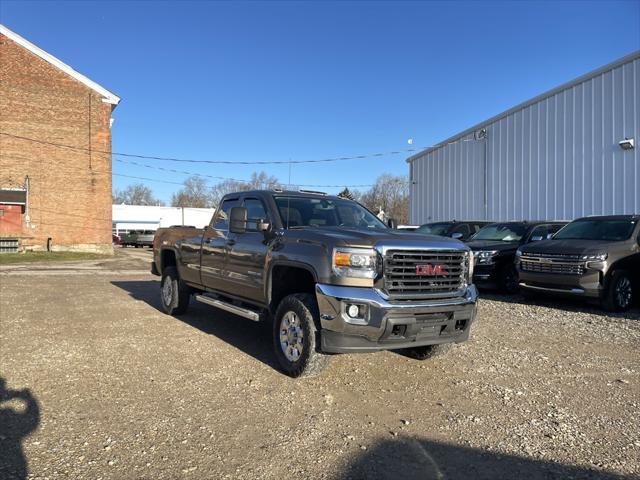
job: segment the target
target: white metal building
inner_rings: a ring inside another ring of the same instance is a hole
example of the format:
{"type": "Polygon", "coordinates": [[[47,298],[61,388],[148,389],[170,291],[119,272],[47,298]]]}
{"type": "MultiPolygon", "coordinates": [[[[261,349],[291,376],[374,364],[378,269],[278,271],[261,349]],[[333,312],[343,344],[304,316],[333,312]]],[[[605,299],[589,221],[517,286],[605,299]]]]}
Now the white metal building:
{"type": "Polygon", "coordinates": [[[591,214],[619,214],[640,212],[640,51],[619,60],[550,91],[479,124],[409,158],[411,186],[410,199],[410,222],[416,224],[444,220],[537,220],[570,219],[591,214]]]}
{"type": "Polygon", "coordinates": [[[215,209],[201,208],[190,208],[172,207],[128,205],[123,204],[112,206],[112,211],[113,233],[117,234],[124,233],[134,230],[156,230],[162,227],[168,227],[174,225],[189,225],[201,228],[209,224],[215,209]]]}

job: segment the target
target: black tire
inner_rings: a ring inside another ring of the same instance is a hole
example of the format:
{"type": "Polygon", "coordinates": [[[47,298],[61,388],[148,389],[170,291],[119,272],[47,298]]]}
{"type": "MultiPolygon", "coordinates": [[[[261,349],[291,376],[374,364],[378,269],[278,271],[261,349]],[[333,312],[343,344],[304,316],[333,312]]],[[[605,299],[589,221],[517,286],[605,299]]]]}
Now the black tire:
{"type": "Polygon", "coordinates": [[[631,277],[625,270],[618,270],[611,273],[607,283],[607,288],[604,296],[602,300],[602,305],[605,310],[615,312],[627,311],[632,307],[634,299],[633,293],[635,288],[631,277]]]}
{"type": "Polygon", "coordinates": [[[275,354],[284,373],[292,377],[309,377],[317,375],[325,368],[329,360],[329,356],[319,352],[319,334],[315,323],[319,318],[319,313],[315,297],[310,294],[293,294],[284,298],[278,306],[273,323],[273,339],[275,354]],[[285,325],[286,321],[293,322],[288,330],[285,325]],[[288,335],[288,339],[282,340],[284,335],[288,335]]]}
{"type": "Polygon", "coordinates": [[[501,286],[504,291],[509,294],[515,294],[519,292],[519,276],[515,266],[516,265],[509,265],[505,266],[502,270],[500,278],[501,282],[501,286]]]}
{"type": "Polygon", "coordinates": [[[188,309],[191,293],[191,289],[181,280],[175,267],[165,267],[162,272],[160,295],[161,303],[164,311],[170,315],[177,315],[185,313],[188,309]]]}
{"type": "Polygon", "coordinates": [[[446,344],[430,345],[407,348],[408,349],[402,349],[401,352],[410,357],[417,360],[425,360],[440,356],[446,353],[451,349],[452,345],[450,342],[446,344]]]}

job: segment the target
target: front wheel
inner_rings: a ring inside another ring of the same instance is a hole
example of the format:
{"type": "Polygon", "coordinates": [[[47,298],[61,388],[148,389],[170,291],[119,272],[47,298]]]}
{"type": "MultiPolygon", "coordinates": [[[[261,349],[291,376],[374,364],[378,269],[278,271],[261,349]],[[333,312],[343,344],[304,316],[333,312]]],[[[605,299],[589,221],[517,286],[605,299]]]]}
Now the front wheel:
{"type": "Polygon", "coordinates": [[[608,286],[603,299],[602,304],[606,310],[615,312],[618,311],[626,311],[631,308],[633,301],[633,286],[631,278],[627,272],[622,270],[613,271],[609,279],[608,286]]]}
{"type": "Polygon", "coordinates": [[[502,287],[505,292],[509,294],[516,294],[519,290],[519,276],[517,271],[514,265],[508,265],[503,269],[502,274],[502,287]]]}
{"type": "Polygon", "coordinates": [[[273,324],[273,337],[275,353],[282,370],[291,377],[308,377],[317,375],[326,367],[329,357],[318,351],[319,337],[315,322],[319,317],[318,307],[314,296],[309,294],[293,294],[284,298],[280,303],[277,309],[273,324]]]}
{"type": "Polygon", "coordinates": [[[191,292],[189,287],[181,280],[175,267],[167,267],[162,270],[161,289],[161,303],[164,311],[170,315],[178,315],[186,312],[189,304],[191,292]]]}

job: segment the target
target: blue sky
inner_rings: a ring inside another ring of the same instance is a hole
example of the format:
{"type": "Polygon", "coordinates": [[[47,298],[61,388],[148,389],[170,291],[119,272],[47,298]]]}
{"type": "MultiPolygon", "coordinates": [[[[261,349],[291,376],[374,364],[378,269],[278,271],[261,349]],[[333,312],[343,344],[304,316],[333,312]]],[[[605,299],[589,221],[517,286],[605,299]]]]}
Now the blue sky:
{"type": "MultiPolygon", "coordinates": [[[[203,2],[36,2],[3,0],[0,6],[0,22],[123,98],[114,114],[113,151],[209,160],[304,160],[406,149],[409,136],[415,139],[415,146],[427,146],[541,93],[640,48],[640,1],[566,2],[203,2]]],[[[369,184],[381,173],[407,174],[406,154],[328,164],[293,165],[293,184],[369,184]]],[[[213,175],[248,178],[255,166],[174,164],[174,168],[213,175]]],[[[185,177],[114,162],[114,172],[177,181],[185,177]]],[[[178,186],[147,182],[165,202],[178,186]]],[[[259,167],[287,182],[288,166],[259,167]]],[[[114,176],[114,187],[121,188],[134,181],[114,176]]]]}

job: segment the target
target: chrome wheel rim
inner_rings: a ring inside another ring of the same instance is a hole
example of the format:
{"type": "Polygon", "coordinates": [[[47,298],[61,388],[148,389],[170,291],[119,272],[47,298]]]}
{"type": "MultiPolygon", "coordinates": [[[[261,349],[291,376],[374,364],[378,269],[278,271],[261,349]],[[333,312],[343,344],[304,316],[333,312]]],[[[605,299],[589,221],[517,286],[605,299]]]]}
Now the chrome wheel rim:
{"type": "Polygon", "coordinates": [[[615,292],[617,302],[619,307],[626,308],[630,304],[632,296],[632,286],[630,280],[626,277],[621,277],[616,285],[615,292]]]}
{"type": "Polygon", "coordinates": [[[295,312],[289,311],[284,314],[280,322],[279,335],[281,348],[287,360],[294,362],[298,361],[303,353],[304,345],[304,334],[299,317],[295,312]]]}
{"type": "Polygon", "coordinates": [[[164,280],[162,287],[162,295],[163,301],[167,306],[171,304],[173,294],[173,290],[172,281],[171,279],[168,275],[164,280]]]}

